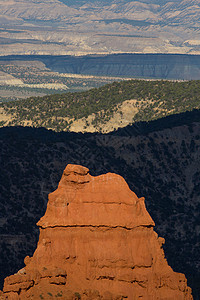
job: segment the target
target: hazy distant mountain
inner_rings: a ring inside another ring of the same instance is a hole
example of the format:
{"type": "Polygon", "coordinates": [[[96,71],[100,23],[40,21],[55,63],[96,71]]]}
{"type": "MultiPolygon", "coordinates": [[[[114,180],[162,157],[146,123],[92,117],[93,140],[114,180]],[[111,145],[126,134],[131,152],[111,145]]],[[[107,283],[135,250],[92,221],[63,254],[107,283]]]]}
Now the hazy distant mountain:
{"type": "Polygon", "coordinates": [[[113,53],[129,52],[134,53],[177,53],[200,54],[200,48],[199,28],[200,19],[200,0],[169,1],[165,0],[141,1],[119,0],[108,1],[104,0],[95,1],[87,0],[61,0],[16,0],[4,1],[0,0],[0,39],[4,39],[0,47],[0,55],[11,54],[64,54],[113,53]]]}
{"type": "MultiPolygon", "coordinates": [[[[89,0],[61,0],[59,1],[65,3],[65,4],[70,6],[72,5],[77,6],[90,3],[108,4],[113,3],[122,3],[135,2],[131,0],[111,0],[113,1],[105,0],[95,0],[97,1],[89,0]]],[[[143,3],[147,3],[151,2],[152,4],[156,4],[161,5],[165,4],[170,1],[168,0],[150,0],[152,1],[146,0],[137,0],[138,4],[139,2],[143,3]]],[[[180,0],[173,0],[173,2],[180,2],[180,0]]]]}

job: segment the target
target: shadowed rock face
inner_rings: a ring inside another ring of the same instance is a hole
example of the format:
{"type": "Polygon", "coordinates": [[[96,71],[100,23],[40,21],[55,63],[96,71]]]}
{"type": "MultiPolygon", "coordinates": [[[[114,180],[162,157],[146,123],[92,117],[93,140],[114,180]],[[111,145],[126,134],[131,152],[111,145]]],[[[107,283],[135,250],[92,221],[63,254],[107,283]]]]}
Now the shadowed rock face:
{"type": "Polygon", "coordinates": [[[95,177],[91,176],[87,168],[76,165],[67,165],[60,182],[57,190],[49,195],[49,200],[46,213],[37,224],[40,228],[40,236],[37,248],[32,258],[26,257],[24,261],[26,266],[16,274],[6,278],[2,295],[0,295],[0,299],[20,300],[27,299],[78,299],[141,299],[192,299],[191,291],[187,284],[185,276],[179,273],[175,273],[167,264],[162,247],[164,239],[158,237],[153,228],[155,224],[146,210],[143,198],[138,198],[129,188],[122,176],[110,173],[95,177]]]}

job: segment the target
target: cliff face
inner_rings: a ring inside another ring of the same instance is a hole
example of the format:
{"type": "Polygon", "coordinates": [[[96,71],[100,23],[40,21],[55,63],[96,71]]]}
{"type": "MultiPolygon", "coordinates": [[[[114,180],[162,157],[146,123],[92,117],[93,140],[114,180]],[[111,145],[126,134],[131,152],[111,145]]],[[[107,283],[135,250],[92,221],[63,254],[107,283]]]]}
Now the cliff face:
{"type": "Polygon", "coordinates": [[[158,237],[153,228],[155,224],[146,210],[143,198],[138,198],[129,188],[122,176],[110,173],[95,177],[91,176],[87,168],[76,165],[67,165],[60,182],[57,190],[49,195],[49,200],[46,213],[37,224],[40,228],[40,236],[37,248],[32,258],[26,257],[24,261],[26,266],[16,274],[6,278],[3,291],[0,299],[20,300],[27,299],[69,299],[141,299],[192,299],[191,291],[187,284],[185,276],[179,273],[175,273],[167,264],[162,247],[164,239],[158,237]]]}
{"type": "Polygon", "coordinates": [[[61,56],[63,57],[56,56],[53,61],[53,64],[51,57],[45,56],[37,58],[40,60],[49,68],[53,71],[64,73],[73,73],[100,76],[126,76],[132,78],[153,78],[189,80],[194,79],[200,79],[200,55],[195,55],[165,54],[133,54],[116,54],[97,56],[83,56],[79,57],[71,56],[61,56]]]}

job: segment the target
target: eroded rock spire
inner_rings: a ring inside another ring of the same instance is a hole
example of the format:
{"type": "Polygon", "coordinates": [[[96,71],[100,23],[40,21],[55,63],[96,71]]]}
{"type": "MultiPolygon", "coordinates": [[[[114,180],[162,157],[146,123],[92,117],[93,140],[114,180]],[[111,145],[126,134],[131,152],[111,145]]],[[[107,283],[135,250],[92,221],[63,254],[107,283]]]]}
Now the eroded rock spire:
{"type": "Polygon", "coordinates": [[[50,194],[46,212],[37,224],[40,228],[40,235],[37,248],[32,258],[25,257],[25,267],[16,274],[5,278],[3,293],[0,298],[13,300],[36,299],[95,299],[128,299],[132,300],[137,299],[152,300],[156,299],[187,300],[192,299],[191,290],[188,286],[184,275],[173,271],[166,261],[162,247],[164,239],[157,236],[153,229],[155,224],[145,208],[144,198],[139,198],[129,188],[122,176],[110,173],[95,177],[91,176],[87,168],[76,165],[67,165],[60,182],[57,190],[50,194]]]}

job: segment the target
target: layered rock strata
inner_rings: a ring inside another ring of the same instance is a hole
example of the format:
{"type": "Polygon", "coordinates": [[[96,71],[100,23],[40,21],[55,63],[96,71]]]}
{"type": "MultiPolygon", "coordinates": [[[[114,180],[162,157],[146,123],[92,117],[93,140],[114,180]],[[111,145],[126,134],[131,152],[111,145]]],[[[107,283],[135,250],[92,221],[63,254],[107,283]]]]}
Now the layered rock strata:
{"type": "Polygon", "coordinates": [[[60,182],[57,190],[50,194],[46,212],[37,224],[40,229],[40,235],[38,245],[33,257],[26,257],[24,261],[26,266],[16,274],[6,278],[0,299],[20,300],[27,299],[103,299],[107,300],[112,299],[143,299],[147,300],[162,299],[192,299],[191,292],[184,275],[173,271],[166,261],[162,247],[164,239],[159,237],[153,230],[155,224],[146,210],[143,198],[138,198],[129,188],[122,176],[110,173],[95,177],[91,176],[87,168],[76,165],[67,165],[60,182]]]}

